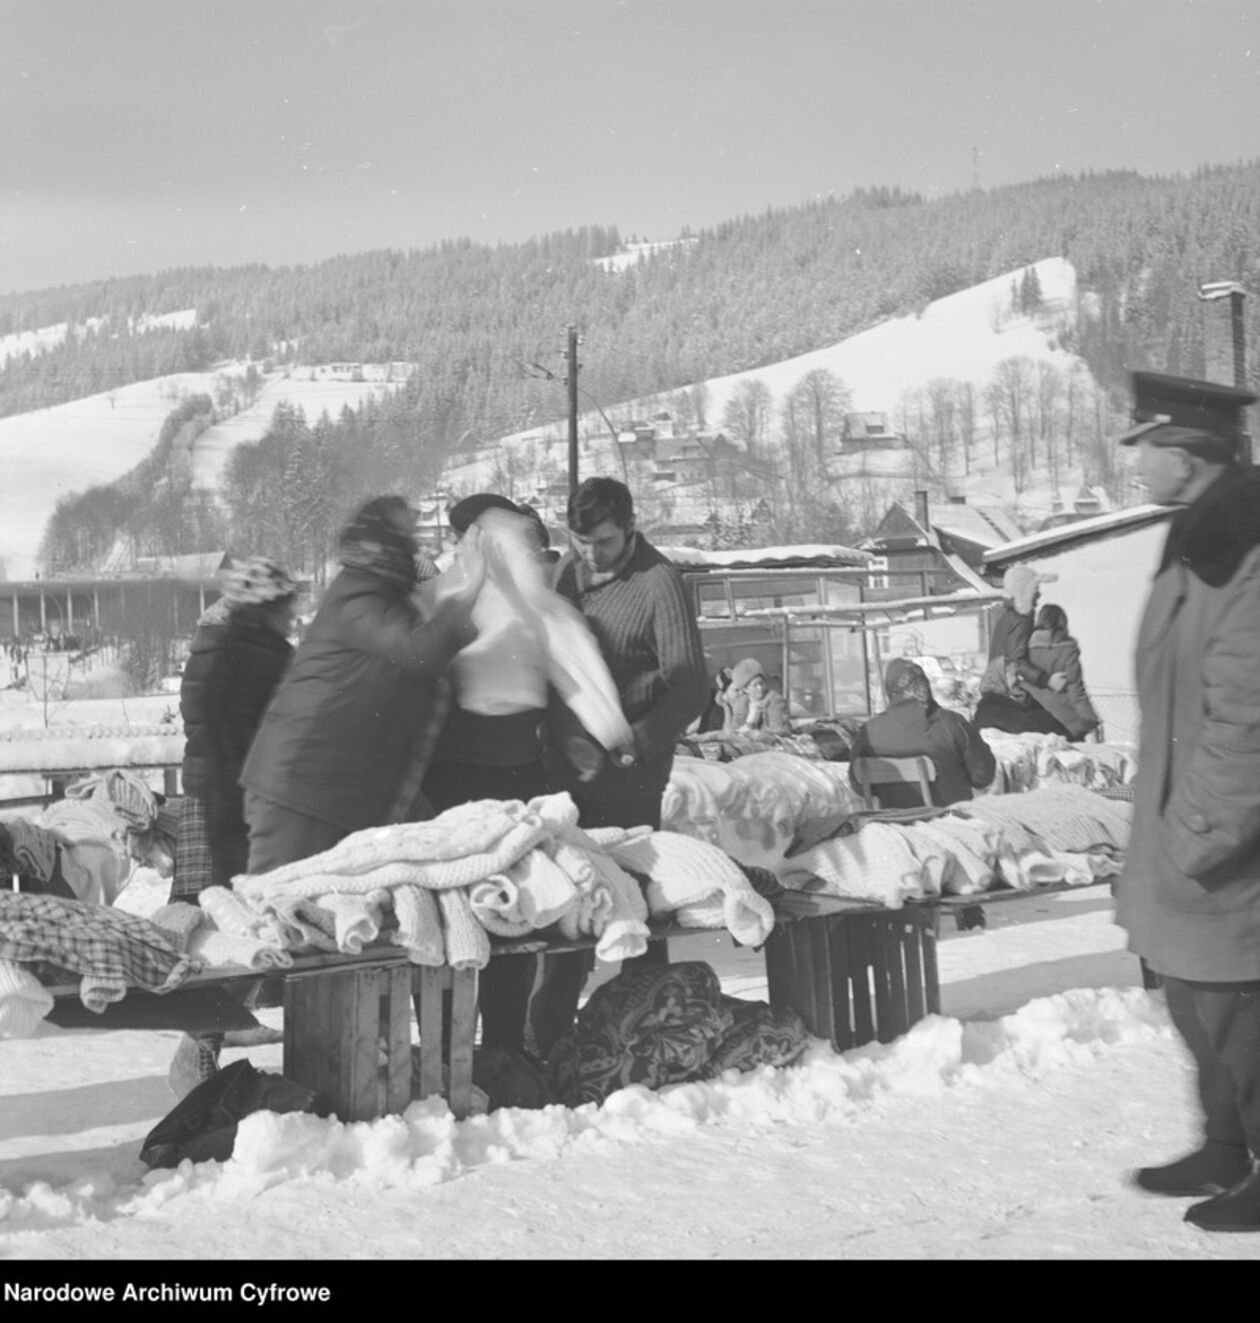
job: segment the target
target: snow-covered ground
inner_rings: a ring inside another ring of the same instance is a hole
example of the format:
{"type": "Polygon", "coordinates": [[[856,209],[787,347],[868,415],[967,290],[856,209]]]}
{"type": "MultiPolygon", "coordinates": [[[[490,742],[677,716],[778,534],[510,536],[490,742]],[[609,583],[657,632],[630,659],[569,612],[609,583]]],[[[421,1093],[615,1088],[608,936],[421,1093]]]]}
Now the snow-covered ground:
{"type": "MultiPolygon", "coordinates": [[[[1125,1182],[1129,1169],[1181,1153],[1197,1139],[1190,1069],[1158,995],[1144,992],[1111,918],[1107,888],[1095,888],[990,907],[988,930],[942,934],[943,1015],[926,1020],[897,1042],[838,1055],[819,1043],[797,1067],[650,1092],[624,1090],[600,1108],[509,1110],[456,1123],[441,1102],[415,1103],[404,1117],[351,1125],[304,1116],[255,1115],[243,1123],[232,1160],[147,1173],[137,1157],[142,1136],[172,1104],[164,1081],[176,1034],[48,1031],[38,1038],[0,1042],[0,1253],[20,1280],[19,1260],[255,1259],[582,1258],[1258,1259],[1260,1237],[1210,1236],[1183,1223],[1184,1201],[1145,1197],[1125,1182]]],[[[674,959],[708,959],[735,995],[764,996],[760,958],[715,933],[673,944],[674,959]]],[[[161,887],[142,873],[127,903],[140,911],[161,899],[161,887]]],[[[242,1051],[260,1068],[279,1069],[278,1047],[242,1051]]]]}

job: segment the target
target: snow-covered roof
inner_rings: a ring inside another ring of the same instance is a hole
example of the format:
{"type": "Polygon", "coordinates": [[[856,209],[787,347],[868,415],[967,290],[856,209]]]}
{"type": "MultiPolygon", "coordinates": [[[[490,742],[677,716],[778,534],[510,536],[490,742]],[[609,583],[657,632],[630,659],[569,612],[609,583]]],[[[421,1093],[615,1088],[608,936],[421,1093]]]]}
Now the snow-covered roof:
{"type": "Polygon", "coordinates": [[[1002,507],[964,503],[933,504],[929,505],[929,519],[934,529],[962,538],[982,546],[993,547],[1022,536],[1023,531],[1010,515],[1002,507]]]}
{"type": "Polygon", "coordinates": [[[985,552],[983,559],[985,566],[999,567],[1047,551],[1060,551],[1076,543],[1108,537],[1125,530],[1139,527],[1172,517],[1174,508],[1147,504],[1141,506],[1111,511],[1023,537],[985,552]]]}
{"type": "Polygon", "coordinates": [[[657,546],[657,550],[675,565],[681,567],[727,569],[779,568],[796,567],[829,568],[839,566],[865,566],[875,558],[870,553],[839,545],[821,544],[801,544],[775,547],[714,551],[678,546],[657,546]]]}

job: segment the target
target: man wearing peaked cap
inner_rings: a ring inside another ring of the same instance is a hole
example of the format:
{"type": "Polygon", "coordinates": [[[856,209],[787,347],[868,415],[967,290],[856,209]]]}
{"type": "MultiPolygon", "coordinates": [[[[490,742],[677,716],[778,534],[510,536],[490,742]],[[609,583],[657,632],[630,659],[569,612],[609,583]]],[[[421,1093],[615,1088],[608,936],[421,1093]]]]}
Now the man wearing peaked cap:
{"type": "Polygon", "coordinates": [[[1187,1209],[1186,1220],[1208,1231],[1260,1231],[1260,664],[1260,470],[1239,464],[1246,406],[1257,398],[1245,389],[1141,372],[1134,375],[1134,426],[1118,440],[1139,447],[1136,468],[1153,502],[1177,507],[1139,627],[1135,663],[1142,741],[1129,851],[1116,888],[1118,921],[1128,932],[1129,946],[1161,977],[1172,1022],[1196,1061],[1203,1125],[1199,1149],[1173,1162],[1137,1171],[1136,1185],[1150,1193],[1175,1197],[1211,1196],[1187,1209]]]}
{"type": "Polygon", "coordinates": [[[1258,398],[1255,394],[1244,389],[1198,380],[1145,372],[1135,372],[1132,376],[1134,399],[1132,426],[1117,439],[1121,445],[1130,446],[1142,441],[1159,448],[1183,448],[1224,463],[1236,462],[1239,458],[1245,433],[1244,409],[1258,398]]]}

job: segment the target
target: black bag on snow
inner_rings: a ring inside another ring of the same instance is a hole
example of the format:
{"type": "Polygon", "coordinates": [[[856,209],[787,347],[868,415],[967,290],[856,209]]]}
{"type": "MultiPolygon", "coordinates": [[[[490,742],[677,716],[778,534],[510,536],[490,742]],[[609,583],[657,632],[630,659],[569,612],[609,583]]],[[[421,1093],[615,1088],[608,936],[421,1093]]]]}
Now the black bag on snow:
{"type": "Polygon", "coordinates": [[[190,1091],[146,1136],[139,1157],[149,1167],[176,1167],[185,1157],[196,1163],[211,1160],[226,1161],[232,1154],[239,1121],[254,1111],[265,1110],[282,1113],[299,1111],[327,1117],[333,1109],[320,1094],[283,1076],[256,1070],[246,1058],[228,1065],[190,1091]]]}

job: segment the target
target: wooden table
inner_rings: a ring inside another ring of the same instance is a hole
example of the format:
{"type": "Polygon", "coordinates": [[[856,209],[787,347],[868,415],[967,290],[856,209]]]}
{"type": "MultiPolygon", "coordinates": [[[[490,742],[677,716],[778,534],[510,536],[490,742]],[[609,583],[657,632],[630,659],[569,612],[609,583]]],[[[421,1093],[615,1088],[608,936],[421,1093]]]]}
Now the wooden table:
{"type": "MultiPolygon", "coordinates": [[[[204,971],[164,996],[136,990],[98,1016],[79,1007],[77,986],[53,987],[59,1005],[51,1019],[73,1027],[227,1029],[248,985],[262,978],[280,978],[284,985],[283,1074],[324,1095],[342,1121],[362,1121],[402,1112],[414,1097],[444,1096],[456,1116],[465,1117],[472,1108],[472,1070],[476,1023],[477,971],[412,965],[403,947],[381,946],[353,954],[296,957],[290,969],[261,971],[236,965],[204,971]],[[411,1027],[413,1009],[419,1029],[419,1047],[413,1049],[411,1027]]],[[[777,921],[764,949],[770,1005],[797,1011],[809,1032],[842,1051],[874,1041],[889,1042],[941,1007],[936,948],[941,914],[966,906],[1027,898],[1073,888],[1057,884],[1030,892],[1000,891],[911,902],[898,911],[872,903],[793,891],[776,898],[777,921]]],[[[527,938],[494,942],[492,958],[515,954],[543,954],[594,947],[595,939],[570,940],[541,934],[527,938]]],[[[652,941],[696,935],[704,930],[669,923],[653,925],[652,941]]]]}

